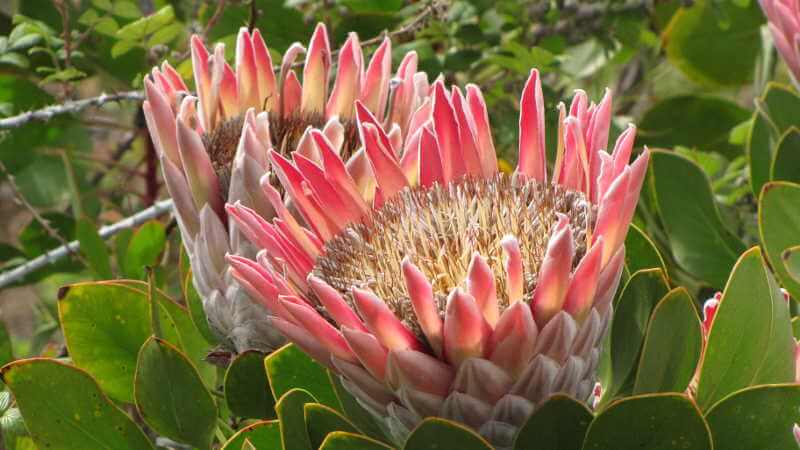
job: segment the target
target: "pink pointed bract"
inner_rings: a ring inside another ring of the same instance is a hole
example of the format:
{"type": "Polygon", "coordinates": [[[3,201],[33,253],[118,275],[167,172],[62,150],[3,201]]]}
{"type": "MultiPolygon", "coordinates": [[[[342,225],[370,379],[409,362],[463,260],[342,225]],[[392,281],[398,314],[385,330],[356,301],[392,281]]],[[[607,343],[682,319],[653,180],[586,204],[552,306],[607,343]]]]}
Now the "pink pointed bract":
{"type": "MultiPolygon", "coordinates": [[[[413,52],[406,54],[396,75],[391,73],[391,40],[385,39],[366,62],[357,36],[351,33],[334,60],[326,27],[319,23],[307,47],[295,42],[286,52],[276,74],[270,52],[258,30],[241,29],[235,43],[235,60],[232,65],[224,60],[225,46],[219,43],[209,50],[197,35],[190,40],[195,92],[191,93],[179,74],[166,62],[144,79],[146,99],[143,107],[150,134],[161,160],[165,183],[175,205],[176,214],[193,271],[193,282],[203,301],[206,317],[228,347],[239,352],[251,348],[270,350],[282,345],[285,338],[267,321],[268,311],[282,307],[280,302],[253,301],[234,279],[226,254],[254,257],[258,246],[289,253],[286,262],[299,272],[308,270],[321,246],[316,233],[326,237],[341,230],[333,224],[311,225],[315,235],[304,236],[301,226],[282,204],[286,199],[269,183],[279,183],[272,166],[277,157],[308,172],[324,166],[311,181],[296,180],[297,193],[313,188],[320,196],[302,201],[308,206],[320,201],[350,209],[337,211],[336,221],[358,218],[368,211],[367,203],[354,205],[353,199],[361,196],[374,180],[372,168],[358,138],[355,103],[358,99],[370,108],[375,127],[395,130],[392,136],[397,145],[405,144],[408,122],[430,93],[426,74],[417,72],[417,55],[413,52]],[[271,230],[253,245],[243,238],[225,203],[247,207],[266,222],[277,217],[271,230]],[[335,189],[345,178],[354,182],[344,194],[335,189]]],[[[240,270],[237,275],[253,280],[252,271],[240,270]]],[[[265,292],[267,283],[247,285],[265,292]]],[[[271,282],[271,292],[281,291],[271,282]]],[[[281,178],[293,175],[278,171],[281,178]]],[[[317,220],[318,214],[304,218],[317,220]]]]}
{"type": "Polygon", "coordinates": [[[649,156],[647,151],[630,163],[635,127],[624,132],[611,152],[607,150],[611,111],[611,94],[595,105],[580,91],[568,111],[563,106],[555,172],[548,175],[540,75],[534,70],[525,86],[520,105],[519,167],[512,176],[499,173],[486,107],[478,87],[450,88],[436,80],[431,98],[408,116],[405,143],[397,145],[392,127],[387,128],[361,103],[355,111],[367,165],[352,176],[323,133],[313,132],[313,147],[323,156],[319,161],[290,160],[271,152],[275,170],[305,226],[284,226],[279,218],[269,223],[241,203],[228,206],[244,235],[263,248],[254,262],[229,257],[235,276],[264,304],[284,302],[275,321],[293,342],[340,375],[344,385],[375,416],[398,445],[425,416],[441,416],[471,426],[499,448],[511,448],[515,434],[531,412],[554,393],[561,392],[587,402],[592,398],[600,345],[608,326],[624,259],[624,240],[642,185],[649,156]]]}

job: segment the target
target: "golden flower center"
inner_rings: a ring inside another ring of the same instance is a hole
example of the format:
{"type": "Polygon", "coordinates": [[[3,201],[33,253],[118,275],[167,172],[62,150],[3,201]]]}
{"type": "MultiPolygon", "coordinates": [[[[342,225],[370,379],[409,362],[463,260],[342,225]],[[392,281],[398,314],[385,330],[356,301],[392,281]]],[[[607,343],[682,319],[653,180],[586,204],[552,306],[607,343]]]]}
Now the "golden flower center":
{"type": "Polygon", "coordinates": [[[401,262],[407,255],[431,281],[440,313],[444,312],[446,296],[455,287],[464,285],[472,255],[477,251],[485,258],[494,273],[498,301],[502,311],[508,304],[501,240],[507,235],[514,235],[520,244],[524,267],[524,300],[530,301],[537,282],[537,276],[559,212],[568,216],[576,251],[573,269],[586,251],[586,229],[594,226],[596,213],[582,193],[534,181],[517,181],[502,173],[492,179],[463,179],[445,186],[407,189],[395,196],[373,214],[370,223],[352,225],[326,244],[324,254],[315,261],[314,273],[349,298],[349,289],[354,286],[368,287],[386,302],[392,311],[413,329],[418,330],[403,279],[401,262]]]}
{"type": "MultiPolygon", "coordinates": [[[[223,194],[227,196],[233,160],[239,143],[244,122],[244,115],[230,118],[220,123],[210,132],[202,135],[202,139],[215,171],[219,179],[223,194]]],[[[270,136],[274,149],[284,155],[288,155],[297,148],[300,139],[305,131],[309,126],[321,129],[325,126],[325,117],[319,114],[301,114],[288,117],[281,117],[277,114],[269,114],[270,136]]],[[[359,147],[358,133],[355,121],[343,121],[344,137],[341,154],[345,162],[359,147]]],[[[273,185],[279,187],[277,181],[273,185]]]]}

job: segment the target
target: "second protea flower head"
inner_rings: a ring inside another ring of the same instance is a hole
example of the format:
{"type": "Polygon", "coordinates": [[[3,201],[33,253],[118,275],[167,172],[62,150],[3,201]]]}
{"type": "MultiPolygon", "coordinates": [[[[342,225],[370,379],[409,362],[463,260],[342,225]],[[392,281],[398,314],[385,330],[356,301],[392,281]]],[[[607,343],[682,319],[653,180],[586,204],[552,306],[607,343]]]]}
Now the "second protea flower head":
{"type": "Polygon", "coordinates": [[[287,49],[278,73],[274,72],[270,54],[259,31],[240,30],[236,43],[236,58],[233,68],[224,60],[225,46],[218,43],[210,53],[197,35],[190,40],[196,94],[192,95],[177,72],[166,62],[143,81],[147,98],[143,108],[152,139],[160,156],[166,185],[173,200],[184,243],[192,264],[194,284],[202,298],[209,322],[236,351],[251,348],[268,350],[282,344],[284,339],[268,325],[260,304],[252,304],[229,275],[226,253],[253,255],[248,243],[240,237],[224,209],[225,201],[241,202],[268,219],[276,213],[259,186],[260,178],[270,170],[269,151],[287,154],[296,150],[312,158],[315,151],[309,132],[311,127],[319,127],[340,156],[357,173],[367,164],[363,154],[355,154],[359,143],[354,119],[356,99],[373,110],[381,124],[393,130],[395,139],[402,141],[411,112],[423,102],[429,90],[427,75],[417,72],[417,56],[413,52],[406,54],[393,79],[391,72],[391,42],[386,38],[365,64],[357,35],[351,34],[339,51],[336,73],[330,84],[332,54],[325,25],[320,24],[316,28],[307,49],[297,42],[287,49]],[[306,55],[302,68],[302,84],[294,68],[297,60],[304,51],[306,55]]]}
{"type": "Polygon", "coordinates": [[[263,249],[255,260],[230,255],[234,276],[278,315],[271,322],[308,353],[340,374],[344,384],[382,423],[399,444],[423,417],[436,416],[457,420],[472,427],[501,449],[511,446],[517,430],[534,408],[558,391],[586,401],[592,393],[600,344],[611,315],[611,301],[620,278],[624,256],[624,238],[636,205],[648,162],[647,152],[629,165],[635,132],[631,126],[619,138],[612,153],[606,152],[611,113],[611,97],[608,93],[599,104],[590,104],[584,92],[578,92],[569,109],[560,106],[559,135],[554,173],[548,174],[545,152],[544,108],[539,74],[534,69],[522,92],[518,166],[513,176],[499,173],[484,100],[477,86],[447,90],[441,80],[433,84],[432,102],[424,104],[411,115],[407,139],[401,145],[362,104],[357,107],[357,122],[369,170],[352,175],[323,132],[311,131],[318,157],[315,161],[295,152],[291,160],[275,152],[269,153],[276,173],[306,226],[302,225],[280,202],[276,190],[262,179],[262,185],[280,217],[270,222],[240,203],[226,206],[248,238],[263,249]]]}

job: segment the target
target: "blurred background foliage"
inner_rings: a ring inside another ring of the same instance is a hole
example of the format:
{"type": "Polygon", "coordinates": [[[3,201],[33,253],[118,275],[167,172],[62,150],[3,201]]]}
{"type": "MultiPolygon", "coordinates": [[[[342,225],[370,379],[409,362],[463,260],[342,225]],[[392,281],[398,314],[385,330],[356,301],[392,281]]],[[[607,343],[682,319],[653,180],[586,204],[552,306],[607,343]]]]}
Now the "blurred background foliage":
{"type": "MultiPolygon", "coordinates": [[[[174,221],[164,216],[103,241],[97,234],[98,227],[127,217],[166,197],[154,148],[147,134],[140,107],[142,79],[154,65],[168,59],[189,84],[192,75],[187,40],[195,32],[209,43],[224,42],[231,61],[236,33],[242,25],[261,29],[275,61],[293,41],[306,41],[318,20],[327,23],[336,49],[351,30],[371,44],[386,31],[392,34],[395,56],[414,49],[431,80],[442,73],[449,83],[476,83],[484,90],[497,149],[510,168],[515,163],[519,93],[532,66],[543,72],[550,149],[556,144],[556,104],[570,101],[578,86],[598,101],[607,86],[615,93],[613,139],[631,121],[640,128],[637,144],[668,150],[656,155],[635,222],[646,233],[629,238],[629,248],[648,252],[650,239],[663,258],[648,254],[666,269],[674,284],[686,286],[696,300],[722,288],[739,254],[760,240],[756,212],[759,188],[773,173],[750,174],[750,153],[767,147],[800,124],[795,114],[777,125],[764,113],[797,104],[784,67],[778,63],[757,0],[593,0],[470,1],[346,0],[14,0],[0,3],[0,226],[0,271],[8,270],[70,240],[80,240],[82,251],[0,289],[0,313],[8,331],[0,327],[0,365],[15,356],[59,355],[64,349],[54,305],[58,286],[83,279],[144,278],[143,266],[154,266],[157,284],[179,299],[186,266],[174,221]],[[1,120],[50,105],[98,96],[103,93],[126,93],[124,100],[11,127],[1,120]],[[768,121],[773,131],[758,131],[768,121]]],[[[788,146],[800,146],[799,139],[779,139],[788,146]]]]}

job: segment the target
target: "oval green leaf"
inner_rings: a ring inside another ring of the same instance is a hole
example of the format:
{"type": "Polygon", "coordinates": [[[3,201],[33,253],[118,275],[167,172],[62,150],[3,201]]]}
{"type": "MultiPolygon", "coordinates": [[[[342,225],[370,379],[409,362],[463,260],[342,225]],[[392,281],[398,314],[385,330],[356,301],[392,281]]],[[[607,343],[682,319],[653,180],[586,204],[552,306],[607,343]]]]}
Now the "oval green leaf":
{"type": "Polygon", "coordinates": [[[184,354],[178,349],[162,339],[151,337],[143,345],[139,354],[134,383],[135,402],[141,416],[146,423],[160,434],[178,442],[190,444],[201,449],[209,449],[216,424],[217,410],[213,397],[204,385],[196,369],[184,354]]]}
{"type": "Polygon", "coordinates": [[[337,431],[341,431],[355,433],[357,431],[353,424],[336,411],[327,406],[316,403],[306,403],[304,406],[304,413],[307,432],[313,448],[319,448],[329,433],[337,431]]]}
{"type": "Polygon", "coordinates": [[[219,344],[219,339],[210,328],[203,308],[202,301],[193,284],[193,276],[191,272],[186,275],[184,283],[182,285],[184,298],[193,324],[208,344],[219,344]]]}
{"type": "Polygon", "coordinates": [[[239,354],[231,363],[227,370],[224,380],[224,389],[226,402],[233,415],[243,418],[256,418],[260,419],[275,418],[274,410],[275,402],[271,392],[264,365],[264,355],[258,351],[250,350],[239,354]]]}
{"type": "Polygon", "coordinates": [[[758,450],[767,448],[782,449],[792,449],[798,447],[792,429],[794,424],[800,422],[800,385],[792,384],[790,385],[767,385],[750,387],[736,392],[725,398],[708,411],[706,417],[717,449],[758,450]]]}
{"type": "Polygon", "coordinates": [[[800,110],[800,97],[791,87],[770,82],[762,96],[756,99],[756,112],[754,116],[754,122],[748,139],[747,150],[750,166],[750,172],[751,184],[754,195],[758,196],[764,184],[770,181],[771,169],[779,138],[792,126],[800,126],[796,116],[796,111],[800,110]]]}
{"type": "Polygon", "coordinates": [[[275,410],[279,421],[282,447],[285,450],[311,450],[312,448],[308,433],[306,429],[304,407],[308,403],[315,403],[318,401],[310,393],[302,389],[295,388],[290,390],[280,398],[276,404],[275,410]]]}
{"type": "Polygon", "coordinates": [[[800,182],[800,130],[796,127],[792,127],[785,132],[778,144],[771,166],[771,179],[778,181],[787,181],[796,183],[800,182]]]}
{"type": "Polygon", "coordinates": [[[710,432],[697,407],[683,395],[675,394],[649,394],[621,399],[613,403],[591,422],[582,450],[670,450],[677,449],[712,450],[712,446],[710,432]]]}
{"type": "Polygon", "coordinates": [[[749,132],[746,146],[746,150],[750,171],[750,181],[752,192],[757,196],[764,184],[770,181],[770,173],[772,161],[772,147],[775,133],[764,113],[757,103],[756,110],[753,115],[753,124],[749,132]]]}
{"type": "Polygon", "coordinates": [[[380,442],[362,435],[351,433],[338,431],[329,434],[320,446],[320,450],[392,450],[392,448],[380,442]]]}
{"type": "Polygon", "coordinates": [[[638,125],[637,144],[663,148],[671,148],[678,145],[695,148],[705,151],[715,151],[727,156],[737,156],[740,152],[740,148],[729,143],[728,138],[731,129],[748,118],[749,112],[735,103],[719,97],[694,95],[685,95],[665,99],[657,103],[646,112],[638,125]],[[709,121],[708,117],[714,117],[714,121],[709,121]]]}
{"type": "Polygon", "coordinates": [[[604,387],[603,399],[604,403],[621,393],[628,392],[632,388],[641,348],[652,312],[659,300],[665,296],[669,289],[666,279],[662,270],[658,269],[647,269],[635,273],[624,287],[616,308],[614,319],[611,326],[609,346],[610,358],[610,368],[602,375],[601,383],[604,387]]]}
{"type": "Polygon", "coordinates": [[[650,237],[644,231],[634,224],[631,224],[630,228],[625,240],[625,263],[628,273],[632,274],[640,270],[654,268],[661,268],[666,274],[666,265],[661,255],[650,237]]]}
{"type": "Polygon", "coordinates": [[[693,161],[675,153],[663,151],[653,151],[650,164],[652,186],[654,190],[658,210],[668,236],[670,247],[677,263],[695,276],[718,288],[723,286],[730,270],[740,253],[745,250],[743,243],[726,228],[715,203],[708,178],[704,172],[693,161]]]}
{"type": "Polygon", "coordinates": [[[125,276],[130,278],[141,279],[144,277],[144,266],[154,267],[158,263],[158,259],[164,250],[166,243],[166,235],[164,225],[157,221],[153,220],[144,224],[137,229],[131,237],[121,265],[125,276]]]}
{"type": "Polygon", "coordinates": [[[520,429],[516,438],[514,448],[518,450],[536,449],[541,450],[580,450],[593,415],[586,405],[565,395],[556,394],[535,411],[520,429]]]}
{"type": "MultiPolygon", "coordinates": [[[[153,291],[161,306],[163,314],[168,320],[166,325],[174,327],[174,331],[165,330],[165,339],[178,346],[187,355],[198,370],[208,386],[212,386],[216,376],[216,371],[214,367],[206,362],[206,357],[209,352],[209,344],[194,325],[189,310],[173,300],[158,288],[153,291]]],[[[146,298],[148,291],[148,286],[146,282],[135,280],[112,280],[110,284],[125,286],[141,292],[146,298]]],[[[162,320],[162,329],[166,326],[162,320]]]]}
{"type": "Polygon", "coordinates": [[[278,399],[294,388],[300,388],[311,394],[320,402],[341,412],[341,408],[327,373],[326,369],[313,360],[293,344],[288,344],[272,353],[265,358],[264,363],[274,399],[278,399]]]}
{"type": "Polygon", "coordinates": [[[800,185],[786,182],[772,182],[765,185],[761,192],[759,200],[759,225],[761,240],[765,250],[768,261],[783,285],[794,299],[800,299],[800,283],[791,276],[782,261],[781,256],[786,249],[800,244],[800,191],[800,185]]]}
{"type": "Polygon", "coordinates": [[[60,288],[58,305],[59,315],[67,348],[74,364],[93,375],[104,391],[117,400],[130,403],[133,399],[133,379],[139,350],[151,332],[147,301],[143,293],[126,287],[103,283],[83,283],[60,288]]]}
{"type": "Polygon", "coordinates": [[[684,392],[693,377],[700,357],[703,339],[700,320],[690,294],[683,288],[676,288],[669,292],[655,307],[647,331],[637,372],[633,392],[637,394],[661,392],[684,392]]]}
{"type": "Polygon", "coordinates": [[[670,62],[691,79],[710,86],[734,86],[748,83],[752,80],[757,56],[761,50],[760,27],[764,20],[757,1],[739,2],[725,2],[718,4],[713,0],[696,0],[689,6],[681,7],[674,15],[664,34],[667,56],[670,62]],[[726,23],[722,23],[722,13],[726,23]]]}
{"type": "Polygon", "coordinates": [[[114,278],[111,268],[108,250],[105,242],[99,235],[95,225],[89,218],[81,218],[76,223],[75,235],[80,244],[81,253],[84,255],[91,269],[99,280],[114,278]]]}
{"type": "Polygon", "coordinates": [[[249,441],[256,449],[277,450],[281,449],[280,427],[277,420],[271,420],[269,421],[260,421],[242,428],[227,441],[222,448],[222,450],[239,450],[244,446],[245,441],[249,441]]]}
{"type": "MultiPolygon", "coordinates": [[[[81,283],[63,287],[59,292],[58,311],[67,347],[75,365],[89,372],[112,398],[129,403],[133,401],[133,377],[140,347],[152,333],[146,283],[138,281],[116,280],[108,282],[81,283]]],[[[166,340],[189,353],[206,380],[213,380],[214,368],[202,361],[206,351],[206,345],[191,323],[186,310],[172,301],[161,292],[156,291],[160,306],[160,320],[162,331],[166,340]]]]}
{"type": "Polygon", "coordinates": [[[154,449],[152,445],[143,432],[126,414],[109,400],[89,374],[75,367],[49,359],[35,358],[13,362],[0,369],[0,378],[13,392],[31,436],[39,448],[49,448],[63,450],[82,450],[90,448],[104,448],[126,450],[154,449]]]}
{"type": "Polygon", "coordinates": [[[465,450],[492,450],[492,446],[474,431],[459,423],[440,418],[432,417],[424,420],[411,432],[403,448],[405,450],[442,450],[446,448],[465,450]]]}
{"type": "Polygon", "coordinates": [[[768,269],[764,266],[759,248],[755,247],[742,255],[735,267],[721,299],[710,330],[701,365],[701,371],[696,396],[697,405],[706,412],[714,404],[733,392],[746,387],[759,384],[792,382],[795,376],[794,345],[788,307],[768,269]]]}

